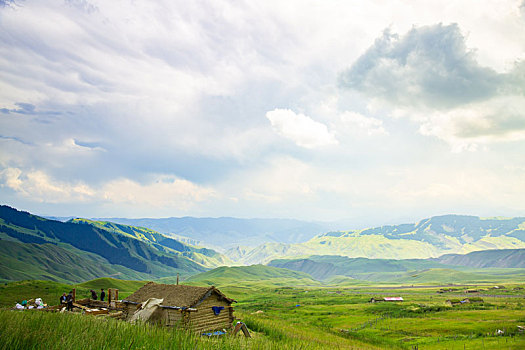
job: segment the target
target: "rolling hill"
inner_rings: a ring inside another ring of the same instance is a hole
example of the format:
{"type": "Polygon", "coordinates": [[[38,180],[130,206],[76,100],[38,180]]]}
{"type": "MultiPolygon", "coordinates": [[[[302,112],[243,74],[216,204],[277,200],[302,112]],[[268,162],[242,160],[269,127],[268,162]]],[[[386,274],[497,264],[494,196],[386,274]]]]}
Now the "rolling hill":
{"type": "Polygon", "coordinates": [[[268,265],[271,266],[284,268],[307,273],[318,280],[326,280],[336,276],[342,276],[351,277],[355,279],[374,280],[373,276],[382,276],[386,274],[398,273],[394,275],[401,276],[406,272],[434,268],[442,268],[447,266],[436,261],[420,259],[397,260],[391,259],[350,258],[343,256],[318,256],[314,255],[307,258],[299,259],[279,259],[271,261],[268,265]]]}
{"type": "Polygon", "coordinates": [[[46,279],[65,282],[78,282],[96,277],[113,276],[131,279],[151,279],[174,275],[179,272],[189,275],[209,269],[204,263],[212,263],[219,264],[221,259],[220,254],[208,249],[191,247],[149,230],[122,226],[113,226],[108,223],[96,223],[83,220],[64,222],[49,220],[6,206],[0,206],[0,279],[7,280],[38,279],[46,279]]]}
{"type": "Polygon", "coordinates": [[[309,275],[305,273],[282,268],[260,265],[250,265],[252,266],[221,267],[192,276],[183,283],[187,284],[200,286],[205,285],[212,285],[230,290],[238,288],[269,287],[310,286],[319,286],[321,283],[315,280],[309,275]]]}
{"type": "Polygon", "coordinates": [[[525,249],[502,249],[500,250],[489,250],[472,252],[467,254],[449,254],[441,256],[435,260],[442,263],[450,265],[463,266],[482,268],[494,267],[499,268],[525,268],[525,249]]]}
{"type": "Polygon", "coordinates": [[[337,282],[345,284],[354,284],[359,280],[395,283],[452,283],[491,282],[520,279],[525,273],[523,258],[525,248],[515,250],[494,250],[480,251],[462,255],[447,255],[434,259],[407,259],[401,260],[387,259],[350,258],[342,256],[310,256],[306,258],[288,259],[277,259],[272,261],[267,265],[307,273],[316,279],[332,285],[337,282]]]}

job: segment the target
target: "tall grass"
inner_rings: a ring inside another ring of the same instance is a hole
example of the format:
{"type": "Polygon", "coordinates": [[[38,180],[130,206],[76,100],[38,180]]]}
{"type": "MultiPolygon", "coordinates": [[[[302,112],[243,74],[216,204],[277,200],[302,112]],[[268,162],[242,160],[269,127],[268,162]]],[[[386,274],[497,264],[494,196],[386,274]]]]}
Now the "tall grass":
{"type": "Polygon", "coordinates": [[[233,337],[225,336],[218,338],[201,337],[183,330],[146,324],[132,324],[118,320],[68,313],[64,314],[36,311],[13,311],[2,310],[0,314],[0,349],[44,349],[48,350],[61,349],[226,349],[266,349],[271,350],[283,349],[287,350],[340,348],[351,349],[369,349],[367,346],[353,346],[345,339],[337,339],[316,341],[304,331],[302,336],[297,337],[297,334],[287,334],[291,327],[286,328],[280,331],[282,324],[268,324],[256,326],[255,320],[250,321],[250,326],[255,326],[262,334],[255,334],[255,338],[233,337]]]}
{"type": "MultiPolygon", "coordinates": [[[[142,324],[135,325],[111,319],[105,319],[75,314],[62,314],[34,311],[19,312],[15,311],[0,311],[0,346],[5,349],[141,349],[193,349],[200,345],[199,339],[194,335],[184,332],[142,324]]],[[[227,348],[229,347],[208,347],[211,348],[227,348]]]]}

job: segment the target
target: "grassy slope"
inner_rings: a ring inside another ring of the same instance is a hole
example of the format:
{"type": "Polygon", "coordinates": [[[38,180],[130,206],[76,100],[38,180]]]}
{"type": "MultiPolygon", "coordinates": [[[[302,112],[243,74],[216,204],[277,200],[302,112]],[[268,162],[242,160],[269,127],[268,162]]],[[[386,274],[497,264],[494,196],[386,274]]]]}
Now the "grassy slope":
{"type": "Polygon", "coordinates": [[[174,254],[163,248],[159,248],[128,236],[121,235],[98,227],[48,220],[5,206],[0,206],[0,245],[7,246],[11,240],[26,244],[33,244],[32,253],[26,253],[16,256],[3,255],[0,265],[10,267],[3,278],[46,278],[53,280],[79,281],[99,276],[105,276],[120,273],[129,278],[155,278],[174,275],[180,271],[190,275],[207,270],[204,266],[180,254],[174,254]],[[41,273],[33,268],[29,268],[22,256],[35,258],[29,263],[33,264],[35,259],[44,261],[48,266],[53,264],[60,275],[55,275],[52,268],[44,269],[46,273],[41,273]],[[77,265],[89,271],[78,276],[66,277],[60,265],[60,260],[53,263],[53,257],[63,256],[62,262],[70,261],[67,267],[70,273],[80,272],[77,265]],[[36,247],[43,245],[55,252],[48,254],[36,247]],[[70,254],[44,244],[53,244],[71,252],[70,254]],[[96,260],[96,264],[85,259],[96,260]],[[115,266],[110,268],[105,262],[115,266]],[[34,271],[27,274],[23,271],[34,271]],[[22,273],[17,277],[17,271],[22,273]]]}
{"type": "Polygon", "coordinates": [[[444,255],[436,259],[437,261],[451,265],[466,266],[482,268],[487,267],[521,268],[525,268],[525,249],[504,249],[502,250],[489,250],[472,252],[464,255],[454,254],[444,255]]]}
{"type": "Polygon", "coordinates": [[[140,281],[122,280],[110,278],[99,278],[85,282],[75,285],[75,287],[92,290],[91,289],[98,291],[102,288],[107,290],[108,288],[119,289],[119,297],[122,293],[129,294],[134,292],[148,282],[146,281],[140,281]]]}
{"type": "Polygon", "coordinates": [[[13,307],[17,301],[33,299],[40,297],[44,302],[50,305],[55,305],[59,303],[59,297],[65,292],[69,292],[73,286],[63,283],[50,281],[28,280],[27,281],[23,281],[4,283],[0,284],[0,306],[5,307],[13,307]]]}
{"type": "Polygon", "coordinates": [[[289,268],[293,270],[305,272],[320,280],[324,280],[336,275],[357,278],[364,278],[369,275],[397,272],[402,272],[439,267],[448,267],[448,266],[432,260],[415,259],[405,260],[384,259],[350,258],[343,256],[328,255],[324,256],[315,255],[304,259],[277,259],[270,262],[270,266],[289,268]]]}
{"type": "Polygon", "coordinates": [[[229,267],[222,267],[193,276],[184,282],[185,284],[198,285],[213,285],[221,289],[235,294],[244,292],[251,289],[258,289],[273,288],[281,286],[319,286],[320,282],[314,280],[307,274],[290,270],[260,265],[253,265],[251,266],[229,267]]]}
{"type": "Polygon", "coordinates": [[[137,272],[119,265],[111,264],[105,259],[95,254],[80,251],[70,247],[64,248],[58,245],[46,244],[22,243],[2,240],[0,244],[0,263],[2,267],[0,271],[0,280],[45,279],[68,283],[80,282],[102,276],[113,276],[117,275],[121,278],[128,278],[143,279],[148,278],[148,274],[137,272]]]}

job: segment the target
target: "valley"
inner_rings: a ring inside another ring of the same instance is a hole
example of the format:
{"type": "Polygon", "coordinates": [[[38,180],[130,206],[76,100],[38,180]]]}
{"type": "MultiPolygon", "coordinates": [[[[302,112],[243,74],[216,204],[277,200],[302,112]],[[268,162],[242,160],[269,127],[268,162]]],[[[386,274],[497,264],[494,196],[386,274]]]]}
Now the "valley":
{"type": "Polygon", "coordinates": [[[0,297],[1,341],[16,348],[41,342],[51,348],[57,341],[50,329],[43,338],[24,327],[34,322],[44,322],[68,328],[70,332],[87,327],[100,327],[97,322],[111,322],[115,334],[133,334],[132,338],[122,335],[111,341],[94,332],[71,339],[56,348],[79,347],[107,342],[114,347],[136,348],[158,346],[159,342],[166,348],[185,347],[219,349],[324,349],[328,348],[389,349],[521,349],[525,344],[525,337],[518,326],[524,326],[523,309],[525,305],[525,254],[522,219],[486,219],[451,216],[432,218],[413,225],[402,225],[354,231],[330,231],[310,237],[302,236],[303,242],[267,242],[257,246],[220,249],[192,245],[198,237],[177,240],[176,233],[162,233],[145,226],[135,226],[103,220],[71,218],[64,222],[43,218],[2,205],[0,209],[0,297]],[[16,313],[9,317],[14,302],[39,296],[51,305],[58,303],[58,296],[74,287],[80,297],[88,297],[91,289],[118,288],[123,299],[149,281],[174,285],[179,277],[182,284],[194,286],[214,286],[236,300],[236,317],[247,325],[254,337],[248,340],[237,338],[199,339],[183,330],[165,330],[147,325],[133,326],[123,322],[56,314],[16,313]],[[386,297],[402,298],[402,301],[369,303],[371,299],[382,300],[386,297]],[[489,241],[492,249],[482,249],[489,241]],[[463,305],[455,305],[466,300],[474,300],[463,305]],[[11,330],[25,328],[22,334],[11,330]]]}

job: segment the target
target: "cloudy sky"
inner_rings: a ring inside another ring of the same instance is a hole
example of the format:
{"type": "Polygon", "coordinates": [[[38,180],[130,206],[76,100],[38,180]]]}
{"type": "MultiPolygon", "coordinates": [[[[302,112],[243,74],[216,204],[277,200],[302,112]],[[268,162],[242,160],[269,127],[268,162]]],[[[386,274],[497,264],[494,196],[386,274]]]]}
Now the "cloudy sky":
{"type": "Polygon", "coordinates": [[[0,0],[0,202],[42,215],[101,217],[231,216],[240,217],[286,217],[313,220],[344,220],[356,226],[413,221],[429,216],[450,213],[490,216],[525,216],[525,2],[512,0],[398,1],[286,1],[0,0]]]}

